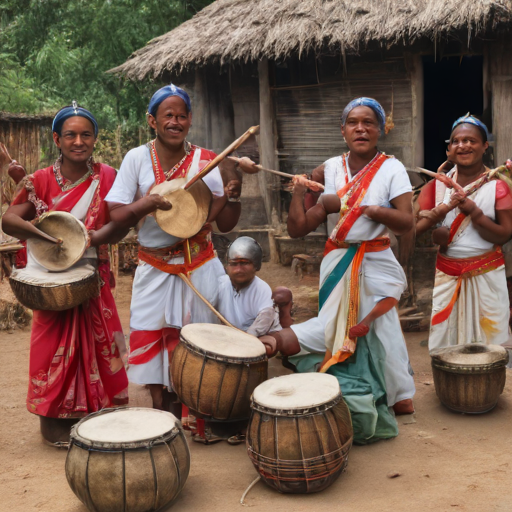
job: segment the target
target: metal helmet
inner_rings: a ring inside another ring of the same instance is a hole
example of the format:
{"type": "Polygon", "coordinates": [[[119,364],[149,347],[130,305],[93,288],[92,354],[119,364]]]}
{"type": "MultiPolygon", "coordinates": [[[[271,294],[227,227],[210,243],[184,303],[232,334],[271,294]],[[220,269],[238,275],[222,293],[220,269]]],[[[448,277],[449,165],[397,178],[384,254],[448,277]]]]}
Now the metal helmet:
{"type": "Polygon", "coordinates": [[[263,254],[262,248],[252,237],[243,236],[238,238],[229,246],[227,256],[228,261],[236,259],[246,259],[252,262],[256,269],[256,270],[260,270],[262,262],[263,254]]]}

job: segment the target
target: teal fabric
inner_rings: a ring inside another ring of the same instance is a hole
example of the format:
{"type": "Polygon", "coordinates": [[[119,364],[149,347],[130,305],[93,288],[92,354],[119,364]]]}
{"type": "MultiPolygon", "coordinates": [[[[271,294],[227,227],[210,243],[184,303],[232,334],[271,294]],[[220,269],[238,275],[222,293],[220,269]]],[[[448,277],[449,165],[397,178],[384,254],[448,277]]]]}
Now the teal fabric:
{"type": "Polygon", "coordinates": [[[359,244],[351,244],[344,255],[323,283],[319,291],[319,309],[320,311],[333,290],[342,278],[350,265],[359,247],[359,244]]]}
{"type": "MultiPolygon", "coordinates": [[[[384,375],[384,368],[385,352],[379,339],[372,328],[367,336],[358,338],[356,352],[352,357],[342,363],[331,366],[327,372],[335,376],[339,381],[343,396],[351,413],[354,432],[354,444],[368,444],[383,439],[392,438],[398,436],[398,427],[393,411],[388,407],[384,375]]],[[[309,354],[304,356],[294,356],[289,359],[301,373],[317,371],[319,363],[323,360],[323,356],[318,354],[309,354]]]]}

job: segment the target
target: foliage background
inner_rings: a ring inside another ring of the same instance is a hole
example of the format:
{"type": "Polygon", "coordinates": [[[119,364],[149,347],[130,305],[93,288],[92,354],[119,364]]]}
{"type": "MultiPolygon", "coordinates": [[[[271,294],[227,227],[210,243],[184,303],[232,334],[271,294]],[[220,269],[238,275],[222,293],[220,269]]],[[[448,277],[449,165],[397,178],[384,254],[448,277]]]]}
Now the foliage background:
{"type": "Polygon", "coordinates": [[[74,100],[93,112],[101,127],[97,155],[107,163],[117,166],[128,149],[146,141],[150,135],[146,127],[145,113],[150,96],[161,83],[143,82],[128,82],[104,72],[125,61],[132,52],[142,47],[152,39],[171,30],[191,17],[213,0],[51,0],[0,0],[0,111],[35,114],[40,113],[54,114],[58,109],[74,100]]]}

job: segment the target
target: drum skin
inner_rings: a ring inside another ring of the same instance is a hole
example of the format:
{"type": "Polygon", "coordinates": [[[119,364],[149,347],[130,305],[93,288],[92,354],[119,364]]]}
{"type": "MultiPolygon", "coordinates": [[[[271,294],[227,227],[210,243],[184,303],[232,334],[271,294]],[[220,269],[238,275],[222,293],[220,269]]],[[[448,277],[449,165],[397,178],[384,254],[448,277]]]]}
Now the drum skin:
{"type": "Polygon", "coordinates": [[[261,383],[267,379],[268,369],[268,362],[266,356],[245,359],[224,357],[198,349],[182,338],[174,351],[169,369],[172,385],[181,402],[204,418],[225,421],[232,421],[248,419],[250,415],[250,398],[255,388],[261,383]]]}
{"type": "MultiPolygon", "coordinates": [[[[471,364],[470,360],[463,364],[455,364],[444,361],[433,351],[432,355],[432,369],[436,393],[442,404],[451,410],[459,413],[476,414],[484,413],[493,409],[496,405],[500,396],[504,389],[506,378],[506,365],[509,357],[505,350],[505,357],[488,364],[471,364]]],[[[488,346],[477,344],[470,344],[452,349],[464,350],[466,355],[483,353],[481,351],[488,350],[488,346]]]]}
{"type": "Polygon", "coordinates": [[[183,430],[179,426],[169,435],[141,445],[136,443],[131,447],[93,447],[84,445],[77,434],[78,423],[72,430],[69,450],[67,456],[65,469],[68,482],[74,493],[91,512],[151,512],[166,509],[174,501],[182,489],[188,477],[190,466],[190,454],[183,430]]]}
{"type": "Polygon", "coordinates": [[[282,493],[312,493],[321,491],[328,487],[341,475],[347,464],[349,451],[352,445],[353,431],[350,412],[340,394],[333,402],[315,412],[280,415],[277,411],[272,411],[259,406],[253,400],[251,413],[246,439],[248,454],[256,469],[265,483],[282,493]]]}

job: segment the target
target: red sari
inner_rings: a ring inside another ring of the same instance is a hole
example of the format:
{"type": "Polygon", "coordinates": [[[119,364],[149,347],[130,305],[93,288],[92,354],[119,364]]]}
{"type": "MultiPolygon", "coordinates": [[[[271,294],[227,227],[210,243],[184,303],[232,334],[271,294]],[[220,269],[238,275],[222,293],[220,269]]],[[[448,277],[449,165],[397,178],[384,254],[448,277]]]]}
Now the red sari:
{"type": "MultiPolygon", "coordinates": [[[[100,295],[77,307],[64,311],[34,311],[31,338],[27,408],[31,413],[52,418],[77,418],[110,406],[128,403],[128,380],[119,348],[124,346],[124,336],[111,289],[111,277],[107,246],[98,247],[98,270],[102,283],[100,295]]],[[[61,176],[58,161],[55,166],[39,170],[24,179],[22,188],[12,205],[33,202],[38,216],[49,210],[70,212],[95,179],[99,182],[87,212],[84,223],[88,230],[98,230],[109,221],[108,208],[104,200],[114,181],[116,173],[114,169],[103,164],[93,163],[91,175],[74,187],[61,176]]]]}

